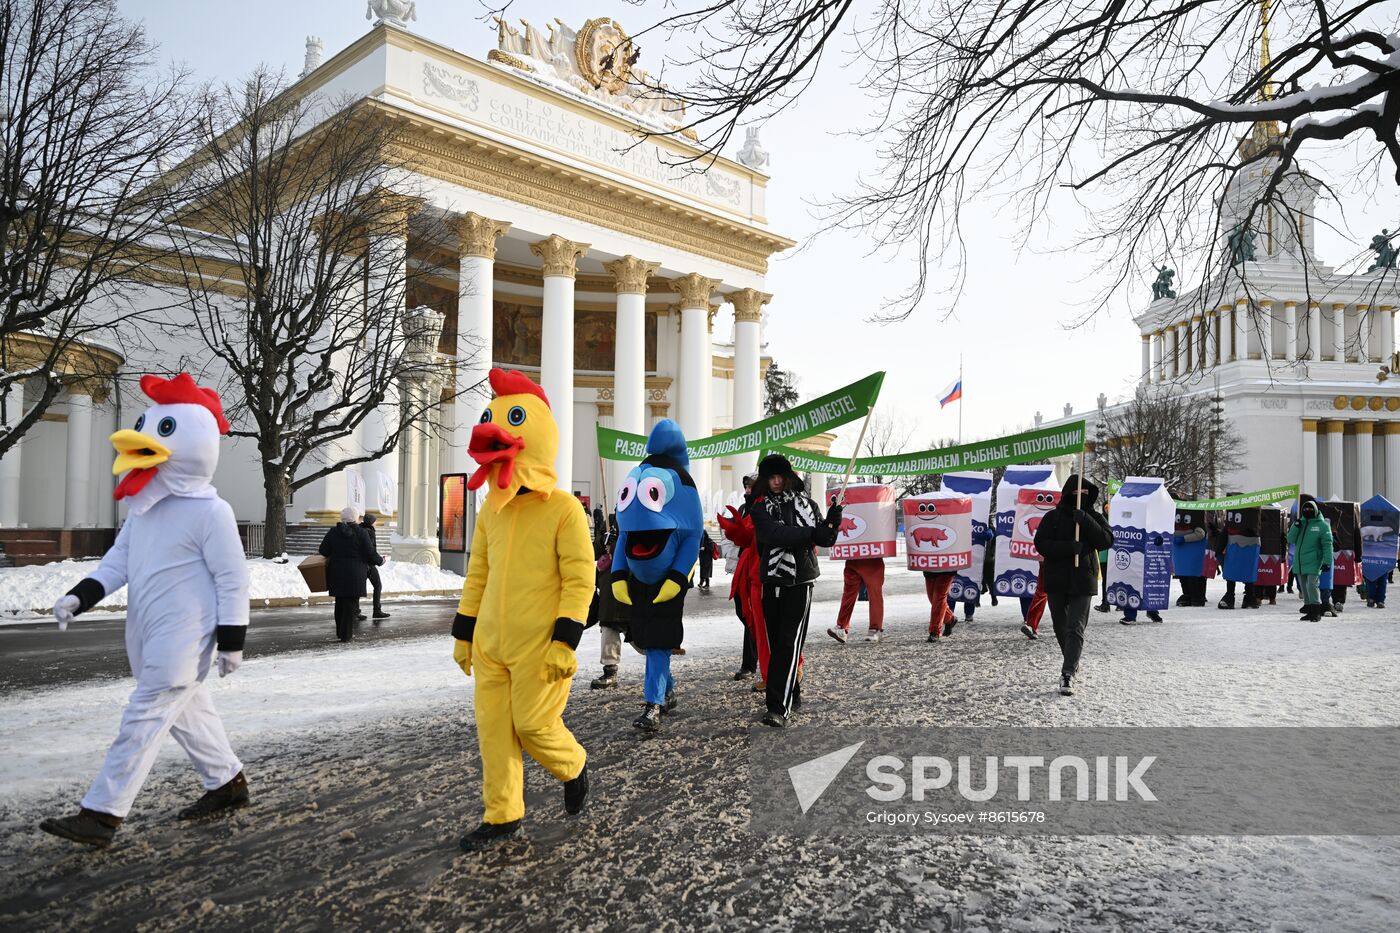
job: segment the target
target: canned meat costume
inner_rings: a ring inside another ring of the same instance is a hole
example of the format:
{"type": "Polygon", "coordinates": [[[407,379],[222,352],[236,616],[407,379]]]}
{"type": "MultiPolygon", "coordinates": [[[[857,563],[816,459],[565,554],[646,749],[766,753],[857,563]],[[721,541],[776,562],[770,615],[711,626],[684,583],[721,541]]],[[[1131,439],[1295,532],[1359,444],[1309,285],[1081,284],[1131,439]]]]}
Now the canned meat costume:
{"type": "Polygon", "coordinates": [[[129,513],[114,542],[92,575],[79,582],[53,609],[61,627],[125,585],[129,589],[124,641],[136,685],[123,712],[119,732],[76,816],[45,820],[40,827],[51,834],[98,847],[106,846],[129,811],[168,734],[172,735],[191,759],[207,793],[178,815],[183,819],[199,818],[246,806],[250,800],[240,761],[232,750],[205,681],[213,667],[224,677],[240,666],[249,612],[247,563],[232,509],[211,485],[218,459],[220,435],[229,431],[218,395],[183,373],[172,379],[143,375],[140,388],[153,402],[130,428],[110,436],[117,453],[112,472],[125,475],[114,491],[115,499],[128,501],[129,513]]]}
{"type": "Polygon", "coordinates": [[[572,815],[582,811],[588,788],[585,751],[561,720],[577,665],[575,651],[585,626],[596,576],[586,514],[575,496],[556,488],[557,427],[544,391],[521,372],[492,369],[488,378],[495,395],[471,434],[468,453],[480,465],[467,484],[470,489],[486,488],[485,504],[478,516],[465,585],[453,625],[454,659],[475,681],[475,712],[482,764],[484,816],[480,826],[461,840],[462,849],[472,850],[518,834],[524,813],[522,749],[564,784],[565,810],[572,815]]]}

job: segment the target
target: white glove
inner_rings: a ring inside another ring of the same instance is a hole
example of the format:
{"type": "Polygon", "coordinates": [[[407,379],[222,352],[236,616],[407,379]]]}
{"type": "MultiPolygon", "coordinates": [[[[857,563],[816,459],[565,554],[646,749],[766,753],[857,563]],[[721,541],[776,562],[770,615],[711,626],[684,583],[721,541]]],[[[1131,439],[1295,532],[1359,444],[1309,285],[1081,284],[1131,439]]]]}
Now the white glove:
{"type": "Polygon", "coordinates": [[[236,671],[241,665],[244,654],[240,651],[219,651],[216,658],[219,674],[221,678],[236,671]]]}
{"type": "Polygon", "coordinates": [[[57,621],[60,632],[66,631],[67,625],[73,621],[81,606],[79,598],[71,593],[60,598],[53,607],[53,614],[57,621]]]}

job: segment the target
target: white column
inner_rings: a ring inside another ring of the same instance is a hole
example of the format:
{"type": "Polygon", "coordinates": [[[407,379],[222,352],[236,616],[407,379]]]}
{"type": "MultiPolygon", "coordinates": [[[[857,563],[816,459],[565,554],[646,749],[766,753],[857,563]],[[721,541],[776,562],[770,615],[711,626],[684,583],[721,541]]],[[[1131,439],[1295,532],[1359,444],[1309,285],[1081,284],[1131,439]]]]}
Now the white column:
{"type": "Polygon", "coordinates": [[[1162,383],[1166,378],[1166,360],[1165,355],[1166,343],[1162,329],[1153,332],[1152,337],[1154,359],[1153,370],[1153,382],[1162,383]]]}
{"type": "Polygon", "coordinates": [[[72,385],[68,393],[67,445],[65,452],[66,486],[64,517],[64,527],[71,528],[91,524],[93,520],[89,510],[93,481],[91,471],[102,468],[93,460],[91,437],[92,433],[93,401],[87,390],[72,385]]]}
{"type": "Polygon", "coordinates": [[[1376,493],[1374,475],[1373,438],[1374,422],[1362,421],[1355,424],[1355,435],[1357,466],[1357,489],[1356,501],[1363,501],[1376,493]]]}
{"type": "Polygon", "coordinates": [[[491,394],[485,383],[492,363],[494,322],[493,303],[493,283],[496,240],[509,230],[510,224],[469,212],[450,220],[459,237],[459,258],[456,347],[455,393],[451,426],[450,455],[447,472],[472,473],[476,466],[467,453],[470,434],[491,394]]]}
{"type": "Polygon", "coordinates": [[[735,353],[733,423],[736,428],[755,422],[762,417],[762,387],[760,357],[760,334],[761,308],[771,300],[772,295],[747,288],[732,293],[728,296],[735,309],[735,353]]]}
{"type": "Polygon", "coordinates": [[[1141,335],[1140,354],[1140,382],[1146,384],[1150,382],[1152,365],[1151,354],[1151,335],[1145,333],[1141,335]]]}
{"type": "Polygon", "coordinates": [[[1174,379],[1181,375],[1181,358],[1182,350],[1180,329],[1178,325],[1173,325],[1168,330],[1170,337],[1170,377],[1174,379]]]}
{"type": "Polygon", "coordinates": [[[1285,360],[1292,361],[1298,359],[1298,340],[1297,301],[1287,300],[1283,304],[1283,323],[1285,335],[1284,354],[1285,360]]]}
{"type": "MultiPolygon", "coordinates": [[[[0,460],[0,527],[13,528],[19,524],[22,466],[22,454],[24,443],[22,437],[0,460]]],[[[20,383],[13,391],[6,407],[9,423],[19,422],[22,413],[23,383],[20,383]]]]}
{"type": "Polygon", "coordinates": [[[573,493],[574,483],[574,277],[578,272],[578,258],[588,251],[589,244],[567,240],[557,234],[552,234],[539,242],[530,244],[530,250],[544,263],[544,312],[542,316],[540,342],[540,382],[559,428],[559,454],[554,461],[554,472],[558,475],[559,489],[573,493]]]}
{"type": "Polygon", "coordinates": [[[693,272],[673,280],[672,287],[681,295],[678,304],[681,317],[681,330],[679,378],[679,423],[687,440],[696,440],[710,434],[709,426],[705,419],[712,367],[708,353],[708,319],[710,312],[710,295],[719,282],[693,272]]]}
{"type": "Polygon", "coordinates": [[[827,507],[826,499],[828,478],[826,474],[818,473],[811,474],[812,487],[808,492],[821,509],[825,510],[827,507]]]}
{"type": "Polygon", "coordinates": [[[430,375],[425,364],[437,357],[437,346],[442,327],[442,317],[431,308],[421,307],[407,311],[404,318],[405,354],[418,364],[416,373],[402,380],[399,389],[406,405],[424,413],[404,429],[395,453],[398,478],[396,527],[390,538],[393,558],[399,562],[438,565],[441,559],[437,544],[437,476],[440,466],[436,453],[440,408],[430,403],[441,396],[442,384],[436,374],[430,375]]]}
{"type": "MultiPolygon", "coordinates": [[[[400,332],[407,317],[408,253],[408,219],[423,204],[420,200],[387,194],[383,197],[394,199],[395,208],[386,211],[385,231],[372,237],[369,246],[369,272],[367,280],[366,310],[372,320],[385,323],[368,328],[367,340],[376,353],[395,353],[403,338],[400,332]]],[[[365,511],[374,512],[387,521],[390,516],[386,510],[397,497],[399,477],[399,458],[396,451],[363,464],[360,468],[365,483],[365,511]],[[386,486],[395,491],[388,501],[381,502],[380,490],[386,486]]],[[[361,450],[368,454],[383,447],[400,423],[400,385],[386,385],[384,397],[377,411],[365,418],[360,427],[361,450]]]]}
{"type": "Polygon", "coordinates": [[[1308,304],[1307,317],[1307,353],[1306,358],[1312,361],[1321,361],[1323,356],[1322,351],[1321,326],[1322,312],[1318,302],[1313,301],[1308,304]]]}
{"type": "Polygon", "coordinates": [[[1196,350],[1195,361],[1195,369],[1204,372],[1208,367],[1208,318],[1202,315],[1198,315],[1193,318],[1193,331],[1195,335],[1195,346],[1196,350]]]}
{"type": "MultiPolygon", "coordinates": [[[[647,433],[645,405],[645,300],[648,278],[659,268],[659,263],[643,261],[637,257],[629,255],[605,264],[605,270],[614,277],[616,296],[616,311],[613,428],[642,436],[647,433]]],[[[613,462],[609,475],[609,495],[615,495],[623,476],[634,465],[623,461],[613,462]]],[[[604,510],[611,512],[614,503],[605,503],[604,510]]]]}
{"type": "Polygon", "coordinates": [[[1379,308],[1379,317],[1378,326],[1380,341],[1380,362],[1388,367],[1391,363],[1395,348],[1394,320],[1395,310],[1392,306],[1382,304],[1379,308]]]}
{"type": "Polygon", "coordinates": [[[1239,361],[1248,360],[1249,307],[1247,299],[1242,298],[1236,300],[1233,311],[1233,340],[1232,359],[1239,361]]]}
{"type": "Polygon", "coordinates": [[[1207,339],[1210,345],[1208,352],[1209,365],[1213,367],[1219,366],[1223,360],[1220,329],[1220,317],[1216,308],[1210,308],[1206,314],[1206,321],[1207,339]]]}
{"type": "Polygon", "coordinates": [[[1261,324],[1259,337],[1260,345],[1260,358],[1264,360],[1274,360],[1273,341],[1273,330],[1274,322],[1273,301],[1269,299],[1261,299],[1258,303],[1258,320],[1261,324]]]}
{"type": "Polygon", "coordinates": [[[1335,302],[1332,305],[1332,319],[1333,323],[1331,357],[1335,362],[1344,362],[1346,358],[1346,328],[1345,303],[1335,302]]]}
{"type": "Polygon", "coordinates": [[[1384,495],[1394,503],[1400,495],[1400,421],[1384,423],[1384,434],[1386,477],[1386,486],[1384,495]]]}
{"type": "Polygon", "coordinates": [[[1327,489],[1324,497],[1340,499],[1344,496],[1344,487],[1345,481],[1343,459],[1343,439],[1344,421],[1330,421],[1321,424],[1328,440],[1326,452],[1328,467],[1327,489]]]}
{"type": "Polygon", "coordinates": [[[1302,423],[1303,458],[1301,476],[1302,491],[1314,496],[1318,496],[1318,422],[1313,419],[1305,419],[1302,423]]]}

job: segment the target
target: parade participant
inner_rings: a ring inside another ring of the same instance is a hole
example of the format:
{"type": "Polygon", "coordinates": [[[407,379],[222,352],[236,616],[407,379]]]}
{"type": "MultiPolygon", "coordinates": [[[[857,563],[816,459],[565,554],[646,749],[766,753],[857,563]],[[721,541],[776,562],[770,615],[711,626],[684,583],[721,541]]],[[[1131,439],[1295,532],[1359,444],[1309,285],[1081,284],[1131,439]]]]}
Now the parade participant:
{"type": "Polygon", "coordinates": [[[1042,563],[1038,572],[1035,594],[1029,597],[1020,597],[1019,601],[1023,622],[1020,631],[1028,640],[1038,640],[1038,628],[1043,618],[1044,611],[1047,604],[1047,596],[1044,586],[1044,568],[1042,563]]]}
{"type": "Polygon", "coordinates": [[[1099,491],[1095,484],[1077,475],[1071,475],[1062,492],[1060,500],[1040,522],[1033,542],[1042,556],[1042,583],[1038,591],[1044,590],[1063,658],[1059,689],[1062,695],[1073,695],[1092,599],[1099,589],[1097,551],[1110,546],[1113,540],[1108,524],[1094,507],[1099,491]]]}
{"type": "Polygon", "coordinates": [[[491,369],[488,379],[495,396],[471,434],[467,453],[480,465],[468,482],[468,489],[487,488],[484,507],[479,513],[466,581],[453,625],[454,659],[467,676],[475,675],[475,714],[482,765],[483,822],[459,841],[463,851],[473,851],[519,834],[524,813],[522,748],[563,784],[565,811],[572,815],[582,811],[589,788],[585,752],[561,719],[577,667],[575,652],[584,629],[595,579],[587,515],[571,494],[556,487],[557,428],[544,390],[520,372],[491,369]]]}
{"type": "MultiPolygon", "coordinates": [[[[728,516],[721,514],[716,516],[724,538],[735,548],[737,556],[731,574],[730,598],[734,601],[736,613],[745,629],[741,666],[734,676],[734,680],[744,680],[758,673],[760,685],[767,676],[769,653],[766,626],[763,618],[762,595],[763,586],[762,571],[754,544],[754,530],[747,500],[740,508],[728,507],[728,516]]],[[[752,485],[746,477],[746,488],[752,485]]]]}
{"type": "Polygon", "coordinates": [[[930,618],[927,639],[929,643],[936,643],[946,636],[951,636],[957,620],[956,616],[948,600],[948,593],[956,575],[955,571],[939,572],[923,571],[926,594],[930,602],[930,618]]]}
{"type": "Polygon", "coordinates": [[[1227,610],[1235,608],[1235,583],[1244,583],[1241,609],[1258,609],[1260,605],[1256,585],[1260,547],[1259,524],[1259,511],[1256,507],[1226,510],[1222,567],[1228,590],[1216,608],[1227,610]]]}
{"type": "MultiPolygon", "coordinates": [[[[1175,604],[1180,607],[1204,607],[1206,603],[1206,565],[1208,546],[1207,513],[1202,510],[1178,508],[1175,513],[1173,541],[1173,569],[1183,591],[1175,604]]],[[[1173,493],[1173,499],[1182,499],[1179,493],[1173,493]]]]}
{"type": "Polygon", "coordinates": [[[763,575],[763,610],[771,652],[766,683],[767,712],[761,721],[768,726],[785,728],[794,708],[800,705],[797,662],[803,653],[814,581],[820,573],[813,547],[830,547],[835,542],[843,508],[834,505],[825,519],[784,456],[771,453],[760,462],[756,497],[751,508],[760,565],[763,575]]]}
{"type": "Polygon", "coordinates": [[[1321,515],[1316,502],[1309,496],[1301,502],[1299,519],[1288,532],[1288,541],[1295,549],[1294,567],[1303,601],[1303,619],[1307,621],[1320,621],[1325,608],[1319,584],[1322,574],[1331,569],[1333,558],[1333,540],[1331,526],[1321,515]]]}
{"type": "Polygon", "coordinates": [[[613,560],[611,586],[618,601],[631,607],[629,640],[646,654],[643,712],[632,725],[646,732],[659,730],[663,713],[675,709],[674,679],[671,672],[671,653],[682,645],[684,601],[699,554],[703,519],[698,491],[688,471],[689,461],[685,438],[676,422],[664,418],[653,427],[646,445],[647,456],[629,473],[618,491],[617,511],[620,533],[613,560]]]}
{"type": "Polygon", "coordinates": [[[617,686],[617,676],[623,641],[628,632],[630,617],[629,607],[619,602],[613,594],[609,579],[619,533],[616,512],[612,512],[608,517],[602,543],[602,552],[596,564],[597,573],[601,584],[598,588],[600,639],[600,659],[603,671],[599,677],[590,682],[590,689],[609,689],[617,686]]]}
{"type": "Polygon", "coordinates": [[[868,641],[879,642],[883,636],[883,587],[885,576],[884,558],[850,558],[843,562],[843,588],[835,625],[827,630],[828,635],[840,643],[847,643],[850,621],[863,586],[868,602],[869,622],[868,641]]]}
{"type": "Polygon", "coordinates": [[[857,483],[844,486],[840,491],[828,493],[825,506],[829,508],[840,498],[842,509],[837,540],[828,551],[829,559],[842,563],[843,590],[835,625],[827,630],[829,636],[844,644],[848,640],[850,621],[857,602],[868,603],[869,620],[867,641],[877,643],[883,638],[885,558],[896,556],[897,509],[894,491],[890,486],[876,483],[857,483]]]}
{"type": "Polygon", "coordinates": [[[154,403],[128,428],[110,436],[117,453],[112,472],[124,475],[113,496],[129,503],[128,518],[95,571],[57,601],[53,612],[61,628],[108,596],[127,586],[126,651],[137,684],[124,709],[119,733],[75,816],[45,819],[39,827],[48,833],[99,848],[109,845],[148,775],[168,732],[191,758],[206,791],[198,801],[178,813],[180,819],[202,818],[247,806],[250,798],[242,764],[231,748],[205,681],[212,668],[223,678],[240,667],[249,614],[248,570],[233,511],[211,484],[219,454],[219,436],[230,431],[218,395],[183,373],[170,380],[147,374],[140,379],[141,389],[154,403]]]}

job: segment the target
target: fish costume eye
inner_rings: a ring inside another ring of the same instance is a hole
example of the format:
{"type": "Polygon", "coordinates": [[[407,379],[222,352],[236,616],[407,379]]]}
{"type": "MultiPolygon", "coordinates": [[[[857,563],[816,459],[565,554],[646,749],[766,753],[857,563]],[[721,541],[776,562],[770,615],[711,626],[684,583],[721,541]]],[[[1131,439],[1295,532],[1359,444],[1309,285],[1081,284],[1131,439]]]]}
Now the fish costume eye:
{"type": "Polygon", "coordinates": [[[490,408],[486,408],[481,415],[479,422],[483,424],[491,422],[493,417],[492,412],[490,408]]]}
{"type": "Polygon", "coordinates": [[[643,478],[637,488],[637,497],[646,508],[654,512],[660,512],[672,496],[673,491],[668,477],[658,473],[643,478]]]}
{"type": "Polygon", "coordinates": [[[174,418],[168,416],[161,419],[157,427],[158,434],[162,437],[168,437],[173,434],[176,428],[176,422],[174,418]]]}
{"type": "Polygon", "coordinates": [[[513,426],[518,426],[524,423],[526,419],[526,413],[523,407],[519,406],[514,406],[508,411],[507,418],[508,422],[513,426]]]}

